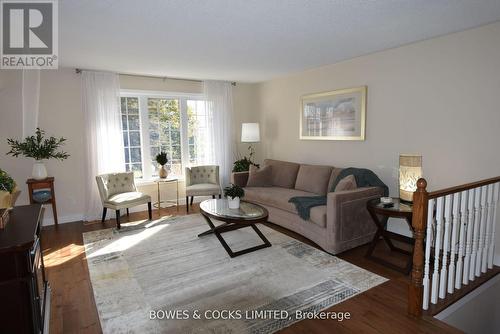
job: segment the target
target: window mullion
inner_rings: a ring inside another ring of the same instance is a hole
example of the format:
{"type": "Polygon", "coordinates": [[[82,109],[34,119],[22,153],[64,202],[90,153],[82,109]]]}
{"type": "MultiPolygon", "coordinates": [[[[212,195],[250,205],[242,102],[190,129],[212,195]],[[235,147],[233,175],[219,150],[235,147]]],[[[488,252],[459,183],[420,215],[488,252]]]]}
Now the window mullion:
{"type": "Polygon", "coordinates": [[[181,168],[183,176],[184,174],[185,167],[189,166],[189,157],[188,134],[188,124],[187,103],[187,99],[183,97],[184,98],[180,98],[181,125],[181,162],[182,166],[181,168]]]}
{"type": "Polygon", "coordinates": [[[149,129],[148,104],[148,98],[145,96],[139,96],[139,112],[141,124],[141,141],[142,159],[142,163],[144,179],[152,179],[151,157],[149,129]]]}

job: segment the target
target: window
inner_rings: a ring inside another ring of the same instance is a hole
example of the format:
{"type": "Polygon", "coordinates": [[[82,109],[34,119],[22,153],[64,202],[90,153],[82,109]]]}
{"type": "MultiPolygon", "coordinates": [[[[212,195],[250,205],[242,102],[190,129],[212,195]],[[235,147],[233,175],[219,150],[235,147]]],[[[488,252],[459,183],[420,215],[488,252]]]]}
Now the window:
{"type": "Polygon", "coordinates": [[[205,101],[197,100],[188,100],[187,103],[188,131],[188,145],[189,163],[193,165],[200,165],[210,160],[209,158],[211,146],[211,141],[209,135],[209,121],[210,121],[205,109],[205,101]]]}
{"type": "Polygon", "coordinates": [[[125,160],[126,166],[125,165],[127,171],[133,171],[136,178],[141,178],[143,175],[141,147],[141,134],[140,129],[139,106],[138,98],[134,97],[121,97],[121,106],[122,124],[125,160]]]}
{"type": "Polygon", "coordinates": [[[184,167],[194,165],[209,163],[212,155],[210,135],[210,125],[211,120],[205,109],[205,101],[201,99],[201,96],[191,95],[182,96],[123,92],[121,99],[121,108],[126,167],[126,171],[133,171],[136,178],[149,179],[158,176],[158,165],[155,160],[156,155],[161,151],[166,152],[169,160],[167,166],[171,175],[178,177],[183,175],[184,167]]]}

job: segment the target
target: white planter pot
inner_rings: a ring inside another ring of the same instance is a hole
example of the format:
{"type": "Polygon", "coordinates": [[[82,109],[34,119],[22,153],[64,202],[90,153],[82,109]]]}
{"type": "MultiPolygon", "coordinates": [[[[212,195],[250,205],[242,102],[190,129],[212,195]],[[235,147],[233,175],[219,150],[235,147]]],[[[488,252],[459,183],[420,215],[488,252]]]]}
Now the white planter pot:
{"type": "Polygon", "coordinates": [[[47,171],[45,166],[43,162],[35,162],[33,166],[32,175],[33,178],[37,180],[41,180],[47,178],[47,171]]]}
{"type": "Polygon", "coordinates": [[[233,199],[230,197],[227,198],[228,202],[228,207],[231,209],[238,209],[240,206],[240,198],[238,197],[236,197],[233,199]]]}

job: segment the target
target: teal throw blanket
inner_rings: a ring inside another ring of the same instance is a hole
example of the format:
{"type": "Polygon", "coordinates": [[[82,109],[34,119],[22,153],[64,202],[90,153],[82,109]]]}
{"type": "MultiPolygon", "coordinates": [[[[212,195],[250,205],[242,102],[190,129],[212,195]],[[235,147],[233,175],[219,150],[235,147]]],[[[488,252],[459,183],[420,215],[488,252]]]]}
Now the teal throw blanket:
{"type": "MultiPolygon", "coordinates": [[[[388,196],[389,190],[386,184],[382,182],[378,176],[375,173],[368,169],[356,168],[351,167],[342,170],[333,183],[332,188],[328,191],[334,191],[340,180],[349,175],[354,175],[358,187],[382,187],[385,196],[388,196]]],[[[309,220],[311,207],[326,205],[327,201],[327,196],[297,196],[289,199],[289,202],[294,204],[300,217],[305,220],[309,220]]]]}

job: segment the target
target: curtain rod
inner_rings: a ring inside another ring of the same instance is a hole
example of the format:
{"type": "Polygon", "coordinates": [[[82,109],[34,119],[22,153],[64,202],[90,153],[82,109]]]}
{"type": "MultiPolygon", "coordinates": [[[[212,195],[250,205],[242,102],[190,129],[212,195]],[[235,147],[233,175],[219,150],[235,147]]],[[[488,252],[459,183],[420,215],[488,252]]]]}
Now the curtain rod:
{"type": "MultiPolygon", "coordinates": [[[[185,81],[201,83],[204,81],[201,81],[203,80],[178,78],[174,77],[161,76],[143,75],[137,74],[117,73],[120,75],[137,77],[148,78],[156,79],[169,80],[174,80],[185,81]]],[[[78,74],[82,73],[81,72],[87,70],[85,69],[76,68],[75,71],[78,74]]],[[[231,82],[231,86],[236,86],[236,82],[231,82]]],[[[93,70],[89,70],[87,71],[91,71],[93,70]]]]}

